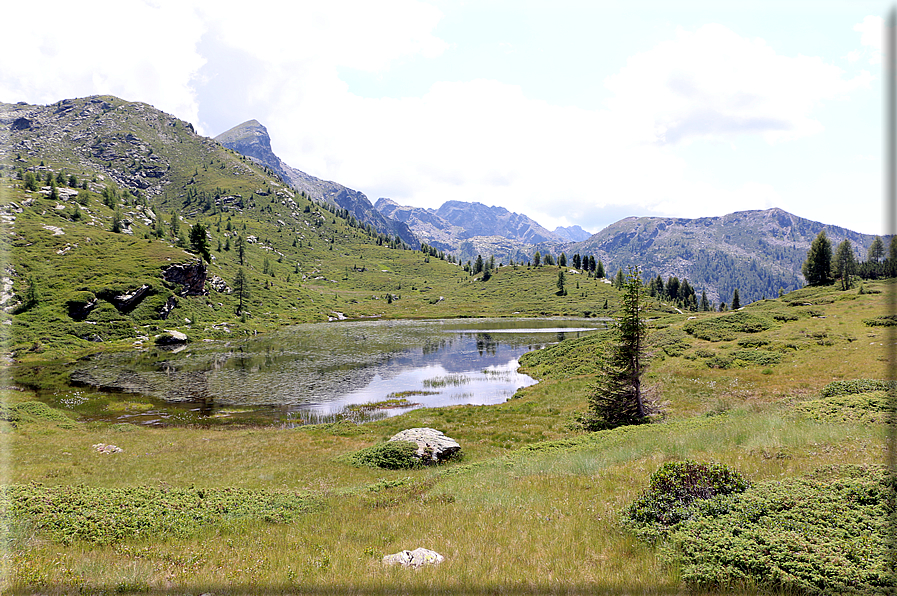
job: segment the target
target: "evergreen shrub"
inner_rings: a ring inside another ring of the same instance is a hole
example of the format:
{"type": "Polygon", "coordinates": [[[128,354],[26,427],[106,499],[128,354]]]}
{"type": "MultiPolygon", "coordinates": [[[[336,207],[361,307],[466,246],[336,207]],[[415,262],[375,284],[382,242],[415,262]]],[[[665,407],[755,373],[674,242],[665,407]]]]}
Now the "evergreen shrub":
{"type": "Polygon", "coordinates": [[[415,456],[417,444],[407,441],[387,441],[355,452],[348,458],[351,463],[359,467],[371,467],[389,469],[408,469],[422,466],[421,460],[415,456]]]}

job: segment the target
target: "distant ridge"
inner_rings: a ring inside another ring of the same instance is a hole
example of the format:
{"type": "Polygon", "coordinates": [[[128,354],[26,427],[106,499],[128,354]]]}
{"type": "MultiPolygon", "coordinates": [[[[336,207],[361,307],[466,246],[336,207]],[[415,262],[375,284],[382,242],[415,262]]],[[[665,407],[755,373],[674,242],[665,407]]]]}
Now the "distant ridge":
{"type": "Polygon", "coordinates": [[[686,279],[699,291],[706,289],[709,300],[730,302],[736,287],[743,303],[777,296],[780,288],[787,292],[805,285],[801,269],[811,242],[823,228],[834,246],[846,239],[852,243],[857,260],[865,260],[868,248],[875,237],[799,217],[778,208],[765,210],[743,211],[722,216],[693,219],[652,217],[629,217],[612,224],[586,240],[569,246],[570,251],[593,255],[602,260],[608,270],[612,272],[630,265],[640,265],[644,278],[662,276],[665,282],[670,275],[686,279]]]}

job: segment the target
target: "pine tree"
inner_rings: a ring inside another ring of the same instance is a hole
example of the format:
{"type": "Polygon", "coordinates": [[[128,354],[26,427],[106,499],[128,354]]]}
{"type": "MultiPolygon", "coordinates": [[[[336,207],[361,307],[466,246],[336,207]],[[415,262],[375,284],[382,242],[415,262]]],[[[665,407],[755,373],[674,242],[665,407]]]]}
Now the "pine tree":
{"type": "Polygon", "coordinates": [[[736,310],[740,308],[741,307],[740,302],[740,298],[739,293],[737,287],[734,291],[733,295],[732,304],[731,306],[732,310],[736,310]]]}
{"type": "Polygon", "coordinates": [[[827,285],[833,282],[831,275],[832,254],[831,249],[831,244],[826,235],[823,229],[813,241],[808,252],[807,258],[802,267],[802,272],[808,286],[814,286],[827,285]]]}
{"type": "Polygon", "coordinates": [[[706,291],[702,290],[702,295],[701,299],[700,310],[706,312],[712,310],[706,294],[706,291]]]}
{"type": "Polygon", "coordinates": [[[589,396],[589,409],[582,419],[584,427],[588,430],[599,430],[648,421],[651,410],[641,383],[641,377],[646,367],[645,344],[646,326],[640,312],[642,304],[642,287],[639,270],[630,268],[623,287],[624,291],[621,303],[622,313],[615,326],[615,339],[602,359],[600,375],[589,396]]]}
{"type": "Polygon", "coordinates": [[[248,281],[245,275],[243,268],[241,267],[235,277],[234,282],[234,291],[237,295],[239,300],[239,305],[237,311],[237,315],[242,315],[243,311],[244,301],[248,299],[250,294],[249,293],[248,281]]]}
{"type": "Polygon", "coordinates": [[[203,258],[206,262],[210,262],[211,258],[208,239],[206,229],[201,223],[198,222],[192,226],[189,233],[189,240],[191,248],[203,258]]]}
{"type": "Polygon", "coordinates": [[[840,279],[840,285],[842,290],[848,290],[851,286],[851,276],[855,274],[856,263],[850,243],[846,238],[837,247],[833,264],[836,278],[840,279]]]}
{"type": "Polygon", "coordinates": [[[557,295],[561,296],[566,295],[565,284],[565,275],[563,270],[559,270],[556,285],[558,289],[557,295]]]}

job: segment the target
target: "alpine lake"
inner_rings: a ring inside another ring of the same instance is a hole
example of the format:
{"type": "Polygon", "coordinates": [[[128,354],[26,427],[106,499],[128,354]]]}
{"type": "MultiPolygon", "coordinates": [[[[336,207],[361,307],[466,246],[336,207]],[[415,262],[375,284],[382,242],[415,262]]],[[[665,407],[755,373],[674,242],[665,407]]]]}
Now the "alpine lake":
{"type": "Polygon", "coordinates": [[[42,392],[41,398],[52,406],[73,412],[83,420],[101,420],[140,425],[227,424],[280,424],[286,426],[342,421],[362,422],[400,414],[415,408],[466,404],[491,405],[510,400],[518,389],[537,383],[534,379],[517,371],[521,354],[567,339],[607,328],[607,319],[496,318],[490,319],[396,320],[343,321],[292,326],[276,332],[243,339],[191,343],[175,348],[151,347],[132,351],[94,354],[67,366],[68,388],[42,392]]]}

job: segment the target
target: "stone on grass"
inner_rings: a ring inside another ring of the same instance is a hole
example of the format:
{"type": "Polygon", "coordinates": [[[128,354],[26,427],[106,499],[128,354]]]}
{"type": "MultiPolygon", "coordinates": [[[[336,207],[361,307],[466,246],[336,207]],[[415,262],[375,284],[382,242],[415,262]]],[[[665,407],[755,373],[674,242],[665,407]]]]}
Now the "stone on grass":
{"type": "Polygon", "coordinates": [[[446,436],[440,431],[430,428],[413,428],[401,431],[392,437],[388,441],[405,441],[415,443],[418,447],[415,454],[425,464],[437,463],[446,460],[461,450],[460,443],[446,436]]]}
{"type": "Polygon", "coordinates": [[[425,565],[436,565],[444,561],[444,557],[435,551],[423,548],[418,548],[412,551],[404,550],[398,553],[387,555],[383,557],[383,563],[387,565],[401,565],[405,567],[418,568],[425,565]]]}
{"type": "Polygon", "coordinates": [[[122,452],[123,450],[121,448],[111,444],[106,444],[100,443],[93,445],[93,448],[100,453],[109,454],[122,452]]]}

